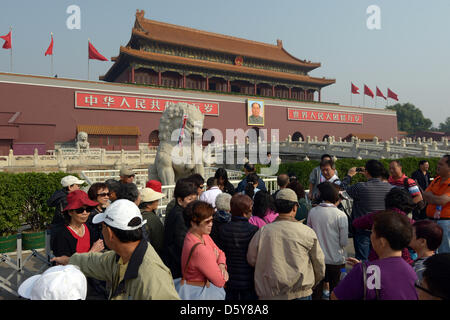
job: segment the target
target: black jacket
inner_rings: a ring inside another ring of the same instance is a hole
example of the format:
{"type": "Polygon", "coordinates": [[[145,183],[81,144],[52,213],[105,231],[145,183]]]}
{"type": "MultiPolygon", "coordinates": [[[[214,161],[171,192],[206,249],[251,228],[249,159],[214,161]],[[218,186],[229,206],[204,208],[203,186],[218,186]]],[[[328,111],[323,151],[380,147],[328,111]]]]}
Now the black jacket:
{"type": "Polygon", "coordinates": [[[229,280],[227,283],[227,288],[232,289],[239,290],[254,289],[254,268],[248,264],[247,257],[248,245],[254,235],[258,230],[258,228],[248,222],[248,218],[232,216],[230,222],[222,226],[219,233],[219,247],[224,251],[227,261],[227,270],[229,274],[229,280]]]}
{"type": "Polygon", "coordinates": [[[420,169],[416,171],[411,175],[412,180],[413,178],[421,188],[424,192],[430,183],[430,174],[428,171],[426,175],[423,175],[422,171],[420,169]]]}
{"type": "Polygon", "coordinates": [[[220,246],[219,239],[219,233],[222,226],[227,223],[230,222],[231,218],[231,214],[222,210],[218,210],[218,211],[214,213],[213,220],[212,230],[211,231],[210,236],[216,245],[222,250],[224,249],[220,246]]]}
{"type": "Polygon", "coordinates": [[[164,263],[170,270],[174,279],[182,276],[181,267],[181,258],[184,240],[188,230],[183,215],[184,208],[182,207],[176,202],[176,204],[170,212],[166,215],[164,223],[164,243],[162,251],[162,258],[164,263]]]}
{"type": "Polygon", "coordinates": [[[57,225],[64,224],[64,219],[62,213],[63,209],[67,206],[67,197],[68,193],[64,188],[54,192],[51,197],[47,200],[47,205],[50,207],[55,207],[55,210],[52,222],[53,225],[57,225]]]}
{"type": "MultiPolygon", "coordinates": [[[[51,240],[51,249],[56,257],[62,256],[66,256],[71,257],[76,251],[77,239],[73,237],[69,230],[67,229],[66,225],[59,225],[55,231],[54,236],[51,240]]],[[[87,227],[90,234],[90,247],[92,247],[93,243],[99,239],[95,236],[95,232],[86,224],[87,227]]]]}

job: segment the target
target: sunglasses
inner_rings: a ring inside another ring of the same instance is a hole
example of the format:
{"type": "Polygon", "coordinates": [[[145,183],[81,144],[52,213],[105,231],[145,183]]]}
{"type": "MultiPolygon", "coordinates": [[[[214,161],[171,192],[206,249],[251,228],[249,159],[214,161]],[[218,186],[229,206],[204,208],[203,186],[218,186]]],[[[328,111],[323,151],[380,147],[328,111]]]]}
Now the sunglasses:
{"type": "Polygon", "coordinates": [[[74,211],[78,214],[81,214],[88,210],[88,208],[84,207],[82,207],[80,208],[72,210],[74,211]]]}
{"type": "Polygon", "coordinates": [[[99,197],[103,197],[108,196],[109,198],[110,194],[108,191],[108,193],[104,192],[106,193],[100,193],[96,195],[99,197]]]}

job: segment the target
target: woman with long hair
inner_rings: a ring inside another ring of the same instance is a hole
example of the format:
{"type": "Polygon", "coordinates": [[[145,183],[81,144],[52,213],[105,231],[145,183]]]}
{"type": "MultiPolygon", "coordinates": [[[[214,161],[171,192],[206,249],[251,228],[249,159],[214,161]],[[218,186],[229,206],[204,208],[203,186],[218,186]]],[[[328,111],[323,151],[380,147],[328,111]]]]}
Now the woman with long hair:
{"type": "Polygon", "coordinates": [[[266,191],[260,190],[255,194],[254,199],[253,205],[252,216],[249,220],[250,223],[260,228],[265,225],[274,221],[278,217],[278,213],[274,212],[276,210],[273,197],[266,191]]]}

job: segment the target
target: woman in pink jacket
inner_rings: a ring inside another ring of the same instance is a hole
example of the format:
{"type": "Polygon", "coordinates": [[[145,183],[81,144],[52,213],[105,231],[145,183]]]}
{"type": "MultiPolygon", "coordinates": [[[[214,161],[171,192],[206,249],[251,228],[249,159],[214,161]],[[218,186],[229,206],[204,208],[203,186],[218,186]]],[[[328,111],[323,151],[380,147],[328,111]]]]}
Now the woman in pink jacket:
{"type": "MultiPolygon", "coordinates": [[[[228,278],[225,254],[214,242],[209,235],[212,228],[214,210],[211,205],[203,201],[196,200],[188,205],[184,212],[184,216],[185,222],[190,228],[185,238],[184,243],[181,260],[181,267],[183,276],[181,282],[195,287],[204,288],[209,288],[212,284],[220,290],[216,290],[211,294],[208,289],[199,297],[188,296],[189,299],[225,299],[225,292],[223,288],[228,278]],[[220,292],[218,297],[217,292],[220,292]]],[[[179,296],[183,299],[181,292],[179,296]]]]}
{"type": "Polygon", "coordinates": [[[275,212],[275,208],[274,201],[273,197],[266,191],[261,190],[256,193],[253,200],[254,200],[252,213],[252,217],[251,217],[248,222],[260,228],[265,225],[274,221],[278,217],[278,213],[275,212]]]}

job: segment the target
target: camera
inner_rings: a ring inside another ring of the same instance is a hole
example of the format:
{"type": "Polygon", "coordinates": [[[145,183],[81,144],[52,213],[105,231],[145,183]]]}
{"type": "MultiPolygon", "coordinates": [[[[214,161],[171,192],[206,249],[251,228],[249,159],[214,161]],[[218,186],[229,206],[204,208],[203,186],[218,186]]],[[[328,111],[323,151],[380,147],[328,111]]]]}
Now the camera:
{"type": "Polygon", "coordinates": [[[356,170],[356,172],[364,172],[365,170],[365,169],[361,167],[357,167],[356,170]]]}

